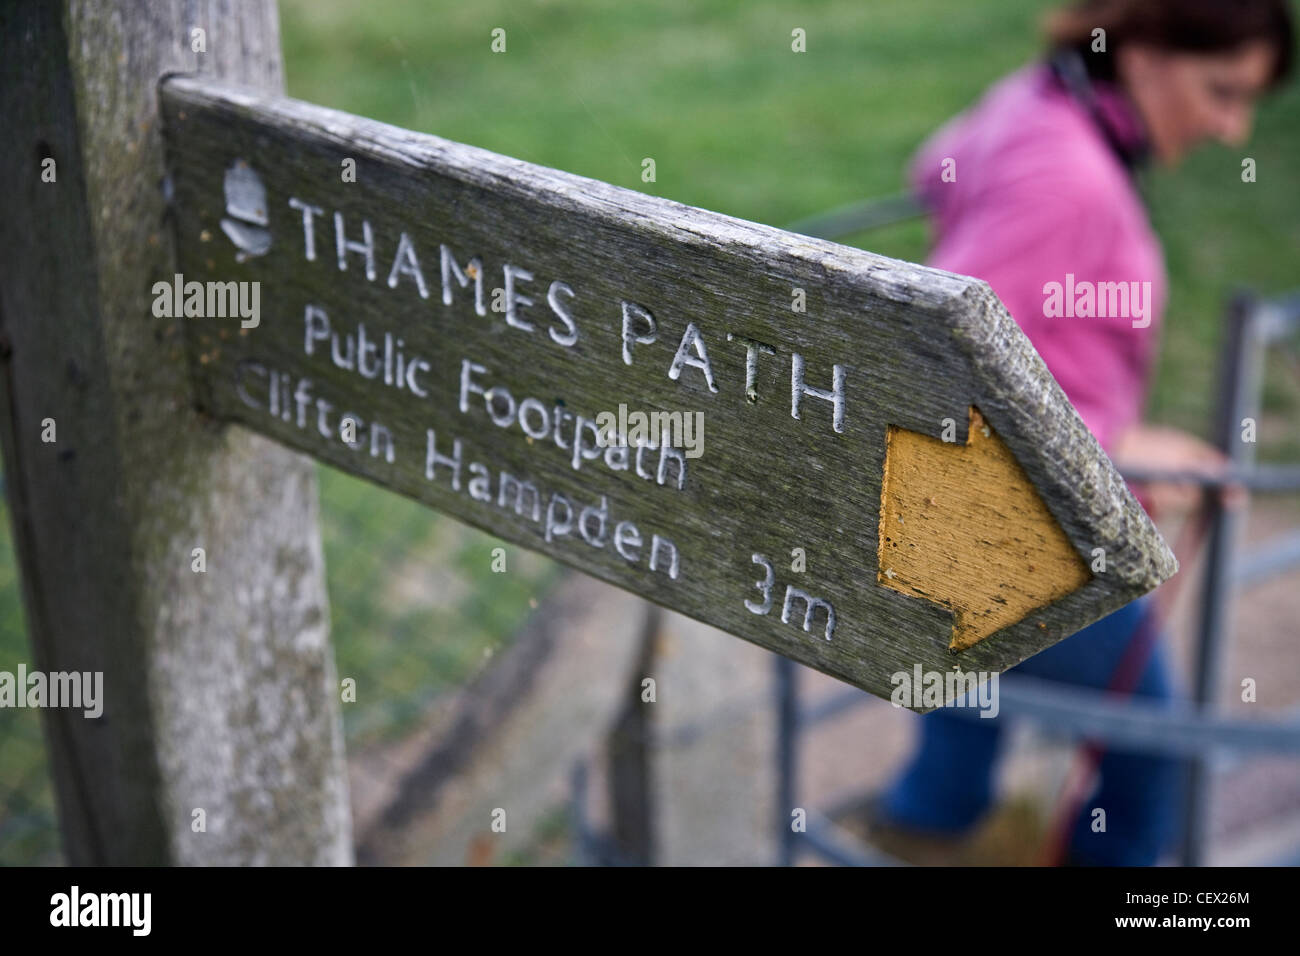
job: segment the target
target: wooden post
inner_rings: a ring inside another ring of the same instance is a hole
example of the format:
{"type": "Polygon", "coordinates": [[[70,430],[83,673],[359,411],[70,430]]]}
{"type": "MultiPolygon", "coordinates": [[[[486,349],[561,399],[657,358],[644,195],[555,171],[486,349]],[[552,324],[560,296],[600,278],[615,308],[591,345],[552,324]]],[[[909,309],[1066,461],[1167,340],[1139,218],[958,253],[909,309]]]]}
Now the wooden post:
{"type": "Polygon", "coordinates": [[[36,667],[50,671],[103,672],[103,715],[95,720],[70,709],[44,711],[67,859],[73,864],[347,864],[353,859],[336,680],[330,647],[312,463],[238,427],[223,426],[195,412],[179,320],[154,317],[150,285],[176,272],[158,108],[158,82],[170,72],[199,72],[274,93],[283,86],[274,0],[124,2],[17,0],[0,7],[0,126],[7,136],[0,162],[7,202],[0,223],[0,351],[4,373],[0,413],[7,488],[36,667]]]}

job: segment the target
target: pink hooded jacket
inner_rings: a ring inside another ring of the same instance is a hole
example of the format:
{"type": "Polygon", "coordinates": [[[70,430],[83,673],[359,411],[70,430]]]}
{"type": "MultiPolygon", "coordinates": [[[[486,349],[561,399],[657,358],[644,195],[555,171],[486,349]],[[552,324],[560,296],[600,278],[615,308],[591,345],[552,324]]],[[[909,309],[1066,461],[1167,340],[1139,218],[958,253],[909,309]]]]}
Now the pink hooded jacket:
{"type": "MultiPolygon", "coordinates": [[[[1044,63],[1022,69],[994,85],[975,106],[946,124],[918,151],[910,171],[910,181],[931,214],[935,242],[928,265],[986,280],[1022,328],[1090,429],[1109,453],[1120,432],[1141,418],[1166,296],[1166,280],[1160,247],[1130,176],[1087,111],[1064,90],[1044,63]],[[1100,284],[1122,282],[1137,294],[1125,310],[1120,289],[1100,284]]],[[[1113,130],[1125,143],[1141,142],[1143,131],[1135,110],[1116,86],[1096,84],[1099,107],[1113,130]]]]}

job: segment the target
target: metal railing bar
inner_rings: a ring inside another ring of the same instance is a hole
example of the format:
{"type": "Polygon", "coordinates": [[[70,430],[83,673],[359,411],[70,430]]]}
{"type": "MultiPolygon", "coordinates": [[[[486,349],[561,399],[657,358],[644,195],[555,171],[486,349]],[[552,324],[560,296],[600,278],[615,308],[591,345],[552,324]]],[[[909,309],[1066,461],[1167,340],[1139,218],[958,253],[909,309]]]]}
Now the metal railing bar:
{"type": "MultiPolygon", "coordinates": [[[[1094,738],[1136,749],[1165,753],[1196,754],[1212,748],[1228,748],[1238,752],[1269,753],[1300,753],[1300,712],[1290,712],[1281,720],[1244,720],[1203,716],[1186,702],[1167,706],[1143,703],[1143,698],[1120,697],[1021,675],[1002,674],[999,680],[999,714],[1011,718],[1025,718],[1052,723],[1051,730],[1067,735],[1094,738]]],[[[800,711],[800,726],[809,727],[874,698],[862,691],[839,691],[800,711]]],[[[970,719],[982,719],[975,708],[949,707],[948,713],[970,719]]]]}
{"type": "Polygon", "coordinates": [[[1254,492],[1269,493],[1286,493],[1300,490],[1300,465],[1260,465],[1244,468],[1228,468],[1221,477],[1208,476],[1194,471],[1139,468],[1122,468],[1122,475],[1126,480],[1139,483],[1152,482],[1162,482],[1199,485],[1208,488],[1221,487],[1231,484],[1238,484],[1254,492]]]}
{"type": "Polygon", "coordinates": [[[818,238],[833,240],[884,226],[919,218],[925,214],[925,210],[912,194],[901,194],[893,197],[857,202],[813,216],[805,218],[785,227],[787,231],[818,238]]]}
{"type": "Polygon", "coordinates": [[[864,848],[864,845],[852,840],[841,828],[814,811],[808,810],[807,815],[807,832],[797,835],[796,849],[814,851],[837,865],[859,867],[903,866],[907,864],[882,853],[864,848]]]}

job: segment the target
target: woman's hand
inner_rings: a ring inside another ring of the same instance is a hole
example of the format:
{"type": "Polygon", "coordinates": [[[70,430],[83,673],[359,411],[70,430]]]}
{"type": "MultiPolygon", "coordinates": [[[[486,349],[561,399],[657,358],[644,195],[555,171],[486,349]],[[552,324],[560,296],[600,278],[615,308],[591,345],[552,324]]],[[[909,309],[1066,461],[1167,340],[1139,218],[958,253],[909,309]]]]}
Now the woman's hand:
{"type": "MultiPolygon", "coordinates": [[[[1115,443],[1112,456],[1121,473],[1131,469],[1189,472],[1211,478],[1222,478],[1230,465],[1229,459],[1215,447],[1186,432],[1171,427],[1138,424],[1125,431],[1115,443]]],[[[1195,507],[1201,500],[1202,486],[1189,482],[1160,482],[1141,483],[1144,496],[1150,503],[1153,516],[1185,512],[1195,507]]],[[[1238,483],[1219,488],[1220,501],[1227,508],[1242,507],[1248,499],[1247,489],[1238,483]]]]}

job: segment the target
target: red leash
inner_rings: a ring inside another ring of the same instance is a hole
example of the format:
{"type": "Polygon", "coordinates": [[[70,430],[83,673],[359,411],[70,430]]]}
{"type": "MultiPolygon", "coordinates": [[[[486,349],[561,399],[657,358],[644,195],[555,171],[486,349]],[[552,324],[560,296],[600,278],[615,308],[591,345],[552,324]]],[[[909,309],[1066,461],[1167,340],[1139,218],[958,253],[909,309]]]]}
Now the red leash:
{"type": "MultiPolygon", "coordinates": [[[[1065,782],[1044,849],[1041,865],[1058,867],[1063,863],[1074,823],[1093,787],[1097,768],[1106,748],[1102,742],[1089,739],[1080,744],[1065,782]]],[[[1162,625],[1172,608],[1183,578],[1175,575],[1153,599],[1153,603],[1143,616],[1109,682],[1106,694],[1119,697],[1131,695],[1144,672],[1162,625]]],[[[1203,503],[1180,531],[1174,551],[1180,567],[1184,566],[1183,556],[1196,557],[1209,526],[1211,510],[1203,503]]]]}

